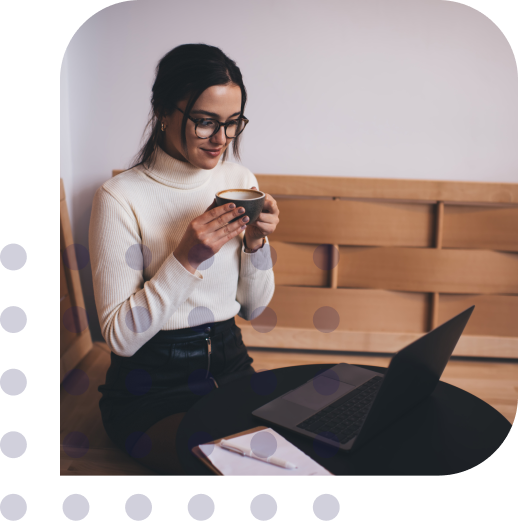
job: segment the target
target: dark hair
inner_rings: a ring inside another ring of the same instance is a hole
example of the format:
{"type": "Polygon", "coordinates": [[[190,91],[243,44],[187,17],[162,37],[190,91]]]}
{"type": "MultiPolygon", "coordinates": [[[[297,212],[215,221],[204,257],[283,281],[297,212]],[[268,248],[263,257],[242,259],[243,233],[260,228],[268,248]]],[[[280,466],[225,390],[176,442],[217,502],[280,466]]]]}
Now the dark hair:
{"type": "MultiPolygon", "coordinates": [[[[162,143],[161,118],[171,114],[179,101],[188,98],[181,125],[181,141],[184,152],[187,156],[187,144],[185,132],[189,113],[199,96],[208,88],[215,85],[223,85],[234,84],[240,87],[242,96],[241,105],[241,115],[243,115],[247,99],[247,95],[240,70],[234,61],[227,57],[219,48],[204,44],[185,44],[176,47],[166,54],[159,62],[156,69],[156,76],[152,89],[150,117],[144,131],[144,137],[147,129],[151,129],[146,142],[135,157],[133,167],[141,164],[154,162],[156,149],[162,143]]],[[[240,134],[233,141],[233,154],[240,161],[239,151],[240,134]]],[[[223,154],[222,161],[226,160],[228,152],[228,147],[223,154]]]]}

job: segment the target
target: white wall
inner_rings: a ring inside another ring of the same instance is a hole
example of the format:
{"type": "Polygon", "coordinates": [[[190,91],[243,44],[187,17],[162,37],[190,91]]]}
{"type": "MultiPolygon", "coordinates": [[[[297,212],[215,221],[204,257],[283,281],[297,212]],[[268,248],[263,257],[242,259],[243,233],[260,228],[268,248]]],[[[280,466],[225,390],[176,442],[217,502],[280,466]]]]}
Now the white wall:
{"type": "MultiPolygon", "coordinates": [[[[70,100],[69,99],[69,84],[68,55],[66,53],[62,63],[60,81],[60,94],[61,100],[60,123],[60,175],[63,180],[65,188],[66,196],[73,193],[73,177],[71,141],[71,131],[69,113],[70,100]]],[[[72,215],[70,215],[71,222],[73,227],[72,215]]],[[[69,206],[69,211],[72,209],[69,206]]]]}
{"type": "MultiPolygon", "coordinates": [[[[501,31],[481,13],[461,4],[436,0],[230,0],[186,2],[182,0],[138,0],[112,6],[96,14],[78,30],[67,49],[62,71],[62,170],[76,242],[88,246],[88,228],[93,194],[115,168],[126,168],[137,151],[147,118],[155,65],[164,54],[179,44],[200,42],[218,46],[238,63],[250,97],[245,114],[251,121],[244,135],[242,162],[255,173],[261,173],[518,182],[518,82],[516,64],[512,51],[501,31]]],[[[90,266],[80,271],[93,337],[101,340],[93,296],[90,266]]]]}

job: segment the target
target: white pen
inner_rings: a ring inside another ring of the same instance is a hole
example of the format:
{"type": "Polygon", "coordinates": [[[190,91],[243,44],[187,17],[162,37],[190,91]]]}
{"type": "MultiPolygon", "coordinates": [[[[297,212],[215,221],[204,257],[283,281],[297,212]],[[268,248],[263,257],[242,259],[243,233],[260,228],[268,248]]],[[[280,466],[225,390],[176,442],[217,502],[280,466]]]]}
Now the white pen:
{"type": "Polygon", "coordinates": [[[261,461],[269,463],[288,469],[294,469],[298,467],[291,463],[276,457],[270,456],[265,458],[257,455],[251,450],[235,445],[231,443],[227,440],[224,439],[220,441],[220,446],[225,449],[238,453],[244,456],[250,457],[261,461]]]}

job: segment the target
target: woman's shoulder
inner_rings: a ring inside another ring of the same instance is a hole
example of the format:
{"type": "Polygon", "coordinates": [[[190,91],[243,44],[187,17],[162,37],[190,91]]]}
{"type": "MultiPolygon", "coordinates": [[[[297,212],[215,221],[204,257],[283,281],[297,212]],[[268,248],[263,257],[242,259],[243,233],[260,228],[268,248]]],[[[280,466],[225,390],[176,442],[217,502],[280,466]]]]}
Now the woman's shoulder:
{"type": "Polygon", "coordinates": [[[118,172],[105,182],[96,190],[95,197],[100,200],[113,199],[117,200],[123,207],[130,206],[130,202],[133,198],[131,194],[140,193],[142,182],[145,181],[145,176],[142,175],[142,169],[140,164],[125,171],[118,172]]]}
{"type": "Polygon", "coordinates": [[[142,168],[140,164],[125,171],[114,171],[114,175],[103,183],[98,189],[98,191],[105,191],[109,193],[129,193],[139,185],[146,178],[142,176],[142,168]]]}

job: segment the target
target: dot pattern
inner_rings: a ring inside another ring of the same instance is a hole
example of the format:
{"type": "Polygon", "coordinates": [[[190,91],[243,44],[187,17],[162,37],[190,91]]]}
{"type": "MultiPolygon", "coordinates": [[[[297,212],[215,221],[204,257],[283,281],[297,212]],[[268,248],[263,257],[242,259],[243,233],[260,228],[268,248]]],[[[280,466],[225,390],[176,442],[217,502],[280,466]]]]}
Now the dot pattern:
{"type": "Polygon", "coordinates": [[[340,317],[337,311],[332,307],[328,306],[324,306],[316,310],[313,317],[313,321],[314,327],[318,330],[323,333],[328,333],[332,332],[336,330],[340,323],[340,317]]]}
{"type": "Polygon", "coordinates": [[[257,308],[252,312],[251,317],[251,324],[253,328],[257,331],[261,333],[267,333],[273,330],[277,324],[277,316],[275,312],[272,308],[262,306],[257,308]]]}
{"type": "Polygon", "coordinates": [[[215,260],[215,255],[213,255],[209,247],[202,244],[197,244],[190,249],[187,259],[190,265],[195,269],[202,271],[209,269],[213,264],[215,260]]]}
{"type": "Polygon", "coordinates": [[[25,313],[20,307],[12,306],[4,309],[0,316],[0,324],[4,330],[10,333],[17,333],[21,331],[25,328],[27,322],[27,318],[25,313]]]}
{"type": "Polygon", "coordinates": [[[340,256],[338,248],[333,245],[322,244],[316,247],[313,254],[313,261],[316,266],[321,270],[328,271],[332,269],[338,265],[339,260],[340,256]]]}
{"type": "MultiPolygon", "coordinates": [[[[275,516],[277,509],[276,501],[266,493],[255,497],[251,504],[251,513],[257,519],[270,519],[275,516]]],[[[126,440],[126,451],[134,458],[144,457],[151,451],[151,440],[144,432],[134,432],[126,440]]],[[[200,494],[189,501],[189,513],[193,519],[209,519],[214,511],[214,503],[208,496],[200,494]]],[[[259,432],[251,440],[252,451],[260,457],[268,457],[275,453],[277,446],[275,438],[270,433],[259,432]]],[[[252,324],[257,331],[268,332],[275,327],[277,320],[276,314],[271,308],[261,307],[252,312],[252,324]]],[[[126,503],[126,512],[131,519],[145,519],[151,514],[151,504],[146,496],[134,495],[126,503]]],[[[275,390],[277,383],[275,375],[271,370],[254,374],[251,384],[255,392],[262,395],[269,394],[275,390]]],[[[126,260],[129,266],[135,269],[142,269],[151,263],[151,253],[145,246],[135,245],[128,250],[126,260]]],[[[214,317],[211,309],[199,307],[191,311],[189,322],[192,328],[201,330],[214,323],[214,317]]],[[[314,324],[317,329],[327,332],[335,329],[336,318],[329,309],[320,308],[314,318],[314,324]]],[[[212,381],[205,379],[206,373],[203,369],[192,373],[190,380],[193,392],[203,395],[213,389],[212,381]]],[[[145,375],[145,371],[135,370],[127,382],[127,387],[137,394],[147,392],[149,374],[145,375]]],[[[72,394],[80,394],[88,389],[87,376],[71,371],[64,381],[65,386],[67,377],[71,377],[68,392],[72,394]]],[[[79,433],[71,433],[75,438],[69,437],[67,449],[74,457],[81,457],[88,449],[79,433]]],[[[277,256],[273,248],[266,244],[268,256],[264,255],[254,256],[254,265],[259,269],[269,269],[275,264],[277,256]]],[[[82,503],[84,512],[74,513],[71,506],[65,514],[70,519],[83,519],[88,513],[88,501],[82,496],[76,495],[68,497],[70,506],[73,498],[77,498],[78,504],[82,503]]],[[[136,332],[143,331],[149,327],[145,325],[146,308],[143,312],[137,309],[137,320],[134,313],[127,327],[136,332]]],[[[313,449],[322,457],[330,457],[336,454],[337,448],[315,439],[313,449]]],[[[330,389],[335,380],[326,378],[321,381],[317,377],[313,383],[320,394],[332,394],[336,389],[330,389]]],[[[189,439],[189,449],[214,440],[208,433],[200,432],[189,439]]],[[[214,255],[198,266],[199,271],[210,268],[214,261],[214,255]]],[[[319,248],[315,250],[314,259],[316,265],[322,269],[330,269],[329,265],[318,264],[319,248]]],[[[322,515],[322,499],[319,503],[315,501],[314,512],[322,515]]],[[[325,245],[321,249],[326,248],[326,263],[330,259],[325,245]]],[[[329,437],[333,433],[317,433],[329,437]]],[[[214,446],[209,446],[209,456],[214,446]]]]}
{"type": "Polygon", "coordinates": [[[151,317],[150,313],[148,309],[142,306],[135,306],[129,310],[126,314],[125,318],[125,322],[128,329],[134,333],[142,333],[148,330],[151,325],[151,317]]]}
{"type": "Polygon", "coordinates": [[[25,249],[21,246],[17,244],[9,244],[2,249],[0,253],[0,262],[5,268],[13,271],[21,269],[25,264],[27,259],[27,255],[25,249]]]}
{"type": "Polygon", "coordinates": [[[127,265],[131,268],[137,271],[142,271],[150,265],[152,260],[152,255],[151,251],[147,246],[140,244],[134,244],[128,248],[125,254],[125,260],[127,265]]]}
{"type": "Polygon", "coordinates": [[[188,323],[190,328],[195,332],[205,332],[208,327],[212,328],[214,326],[215,320],[212,310],[203,306],[199,306],[194,308],[189,312],[188,319],[188,323]]]}
{"type": "Polygon", "coordinates": [[[254,434],[250,442],[250,447],[253,453],[257,456],[263,458],[267,458],[274,455],[277,449],[277,442],[275,437],[272,433],[264,431],[260,431],[254,434]]]}
{"type": "Polygon", "coordinates": [[[277,261],[277,253],[275,249],[269,244],[265,244],[262,248],[258,249],[251,257],[251,261],[255,268],[264,271],[273,268],[277,261]]]}
{"type": "MultiPolygon", "coordinates": [[[[16,281],[14,272],[20,271],[27,263],[27,253],[24,247],[16,243],[11,243],[5,245],[0,251],[0,264],[5,271],[3,274],[6,280],[16,281]]],[[[0,451],[6,460],[17,460],[23,457],[27,450],[27,440],[23,432],[2,429],[0,433],[0,451]]],[[[23,395],[27,386],[27,378],[24,372],[16,367],[4,368],[0,377],[0,388],[6,397],[11,397],[23,401],[23,395]]],[[[23,332],[27,324],[27,316],[24,309],[11,302],[0,312],[0,326],[6,333],[14,334],[23,332]]],[[[4,495],[0,500],[0,516],[10,521],[17,521],[25,517],[27,510],[27,502],[23,496],[15,492],[11,492],[4,495]]],[[[4,351],[7,347],[14,360],[17,350],[14,343],[9,344],[10,337],[4,334],[4,351]]],[[[15,402],[5,401],[4,406],[4,414],[6,417],[12,406],[16,407],[15,402]]],[[[15,467],[21,465],[15,461],[11,470],[7,475],[16,475],[15,467]]],[[[19,401],[17,411],[22,413],[24,408],[19,401]]],[[[5,417],[2,425],[7,426],[10,419],[5,417]]],[[[13,418],[16,424],[20,424],[20,416],[13,418]]],[[[12,484],[4,483],[4,488],[7,492],[7,485],[12,490],[12,484]]],[[[4,352],[4,365],[8,361],[7,353],[4,352]]],[[[9,462],[7,461],[3,464],[7,467],[9,462]]]]}
{"type": "Polygon", "coordinates": [[[84,246],[80,244],[71,244],[64,250],[62,256],[64,265],[68,268],[74,270],[80,270],[84,268],[89,265],[90,259],[88,249],[84,246]]]}
{"type": "Polygon", "coordinates": [[[86,310],[84,308],[77,306],[72,306],[63,313],[62,320],[63,327],[70,332],[77,334],[79,334],[88,328],[88,319],[86,310]]]}
{"type": "MultiPolygon", "coordinates": [[[[0,451],[9,458],[20,458],[27,450],[27,441],[22,434],[14,431],[4,434],[0,441],[0,451]]],[[[17,369],[9,369],[3,373],[0,379],[0,387],[7,395],[16,396],[24,392],[27,385],[27,379],[23,372],[17,369]]],[[[23,330],[27,323],[27,316],[21,308],[12,306],[3,310],[0,316],[0,326],[9,333],[17,333],[23,330]]],[[[15,493],[4,497],[0,503],[0,511],[5,520],[18,520],[24,517],[27,511],[27,505],[24,499],[15,493]]],[[[88,516],[90,508],[88,500],[80,494],[72,494],[63,501],[63,512],[66,518],[72,520],[81,520],[88,516]]],[[[28,257],[24,248],[16,244],[11,244],[4,247],[0,253],[0,261],[4,268],[14,271],[23,268],[28,257]]],[[[69,394],[77,396],[86,393],[91,384],[88,375],[79,369],[73,369],[66,374],[62,384],[64,390],[69,394]]],[[[189,500],[188,509],[191,518],[201,521],[211,518],[215,509],[213,500],[205,494],[198,494],[189,500]]],[[[264,520],[272,519],[277,511],[277,504],[274,498],[267,494],[260,494],[251,501],[250,510],[255,519],[264,520]]],[[[125,510],[128,517],[134,520],[148,519],[152,511],[151,501],[145,495],[135,494],[126,501],[125,510]]],[[[90,259],[88,249],[79,244],[72,244],[63,253],[63,262],[68,269],[80,270],[88,266],[90,259]]],[[[76,431],[68,434],[63,441],[64,452],[70,457],[80,458],[89,451],[89,439],[84,433],[76,431]]],[[[65,311],[62,318],[63,327],[74,333],[80,333],[88,327],[88,317],[85,309],[75,306],[65,311]]],[[[145,332],[151,326],[151,318],[148,310],[142,306],[135,306],[125,316],[127,328],[136,333],[145,332]]],[[[149,266],[153,256],[147,246],[136,244],[127,249],[125,261],[134,270],[142,270],[149,266]]],[[[144,432],[133,432],[126,441],[127,452],[134,458],[144,458],[151,451],[152,441],[144,432]]],[[[277,449],[276,437],[267,432],[258,432],[251,439],[251,450],[260,457],[271,457],[277,449]]],[[[339,504],[334,496],[323,494],[314,501],[313,510],[317,518],[324,520],[334,519],[339,513],[339,504]]],[[[274,329],[278,319],[272,308],[260,307],[253,311],[251,319],[255,331],[268,332],[274,329]]],[[[333,308],[325,307],[316,311],[313,320],[315,327],[322,332],[333,332],[339,325],[339,315],[333,308]]],[[[127,389],[137,395],[146,394],[151,386],[151,376],[145,370],[134,370],[129,373],[126,380],[127,389]]],[[[277,386],[276,376],[271,370],[255,374],[251,381],[254,392],[263,396],[273,392],[277,386]]],[[[204,330],[214,323],[214,315],[210,309],[198,306],[189,313],[189,326],[196,330],[204,330]]],[[[274,248],[267,244],[252,257],[252,262],[258,270],[272,269],[277,260],[277,254],[274,248]]],[[[329,253],[330,245],[321,245],[314,251],[314,263],[321,269],[331,269],[338,260],[339,252],[329,253]]],[[[214,388],[211,379],[207,380],[205,371],[202,378],[194,371],[189,381],[198,393],[205,394],[214,388]]],[[[315,439],[313,449],[322,457],[330,457],[336,454],[337,448],[315,439]]],[[[322,394],[332,394],[333,378],[315,378],[314,387],[322,394]]],[[[208,432],[198,432],[189,439],[189,448],[212,441],[213,437],[208,432]]],[[[197,266],[200,271],[208,269],[213,265],[216,256],[211,256],[197,266]]],[[[201,253],[194,249],[190,253],[190,259],[201,253]]],[[[329,437],[333,433],[317,433],[329,437]]],[[[210,445],[209,456],[213,449],[210,445]]]]}

